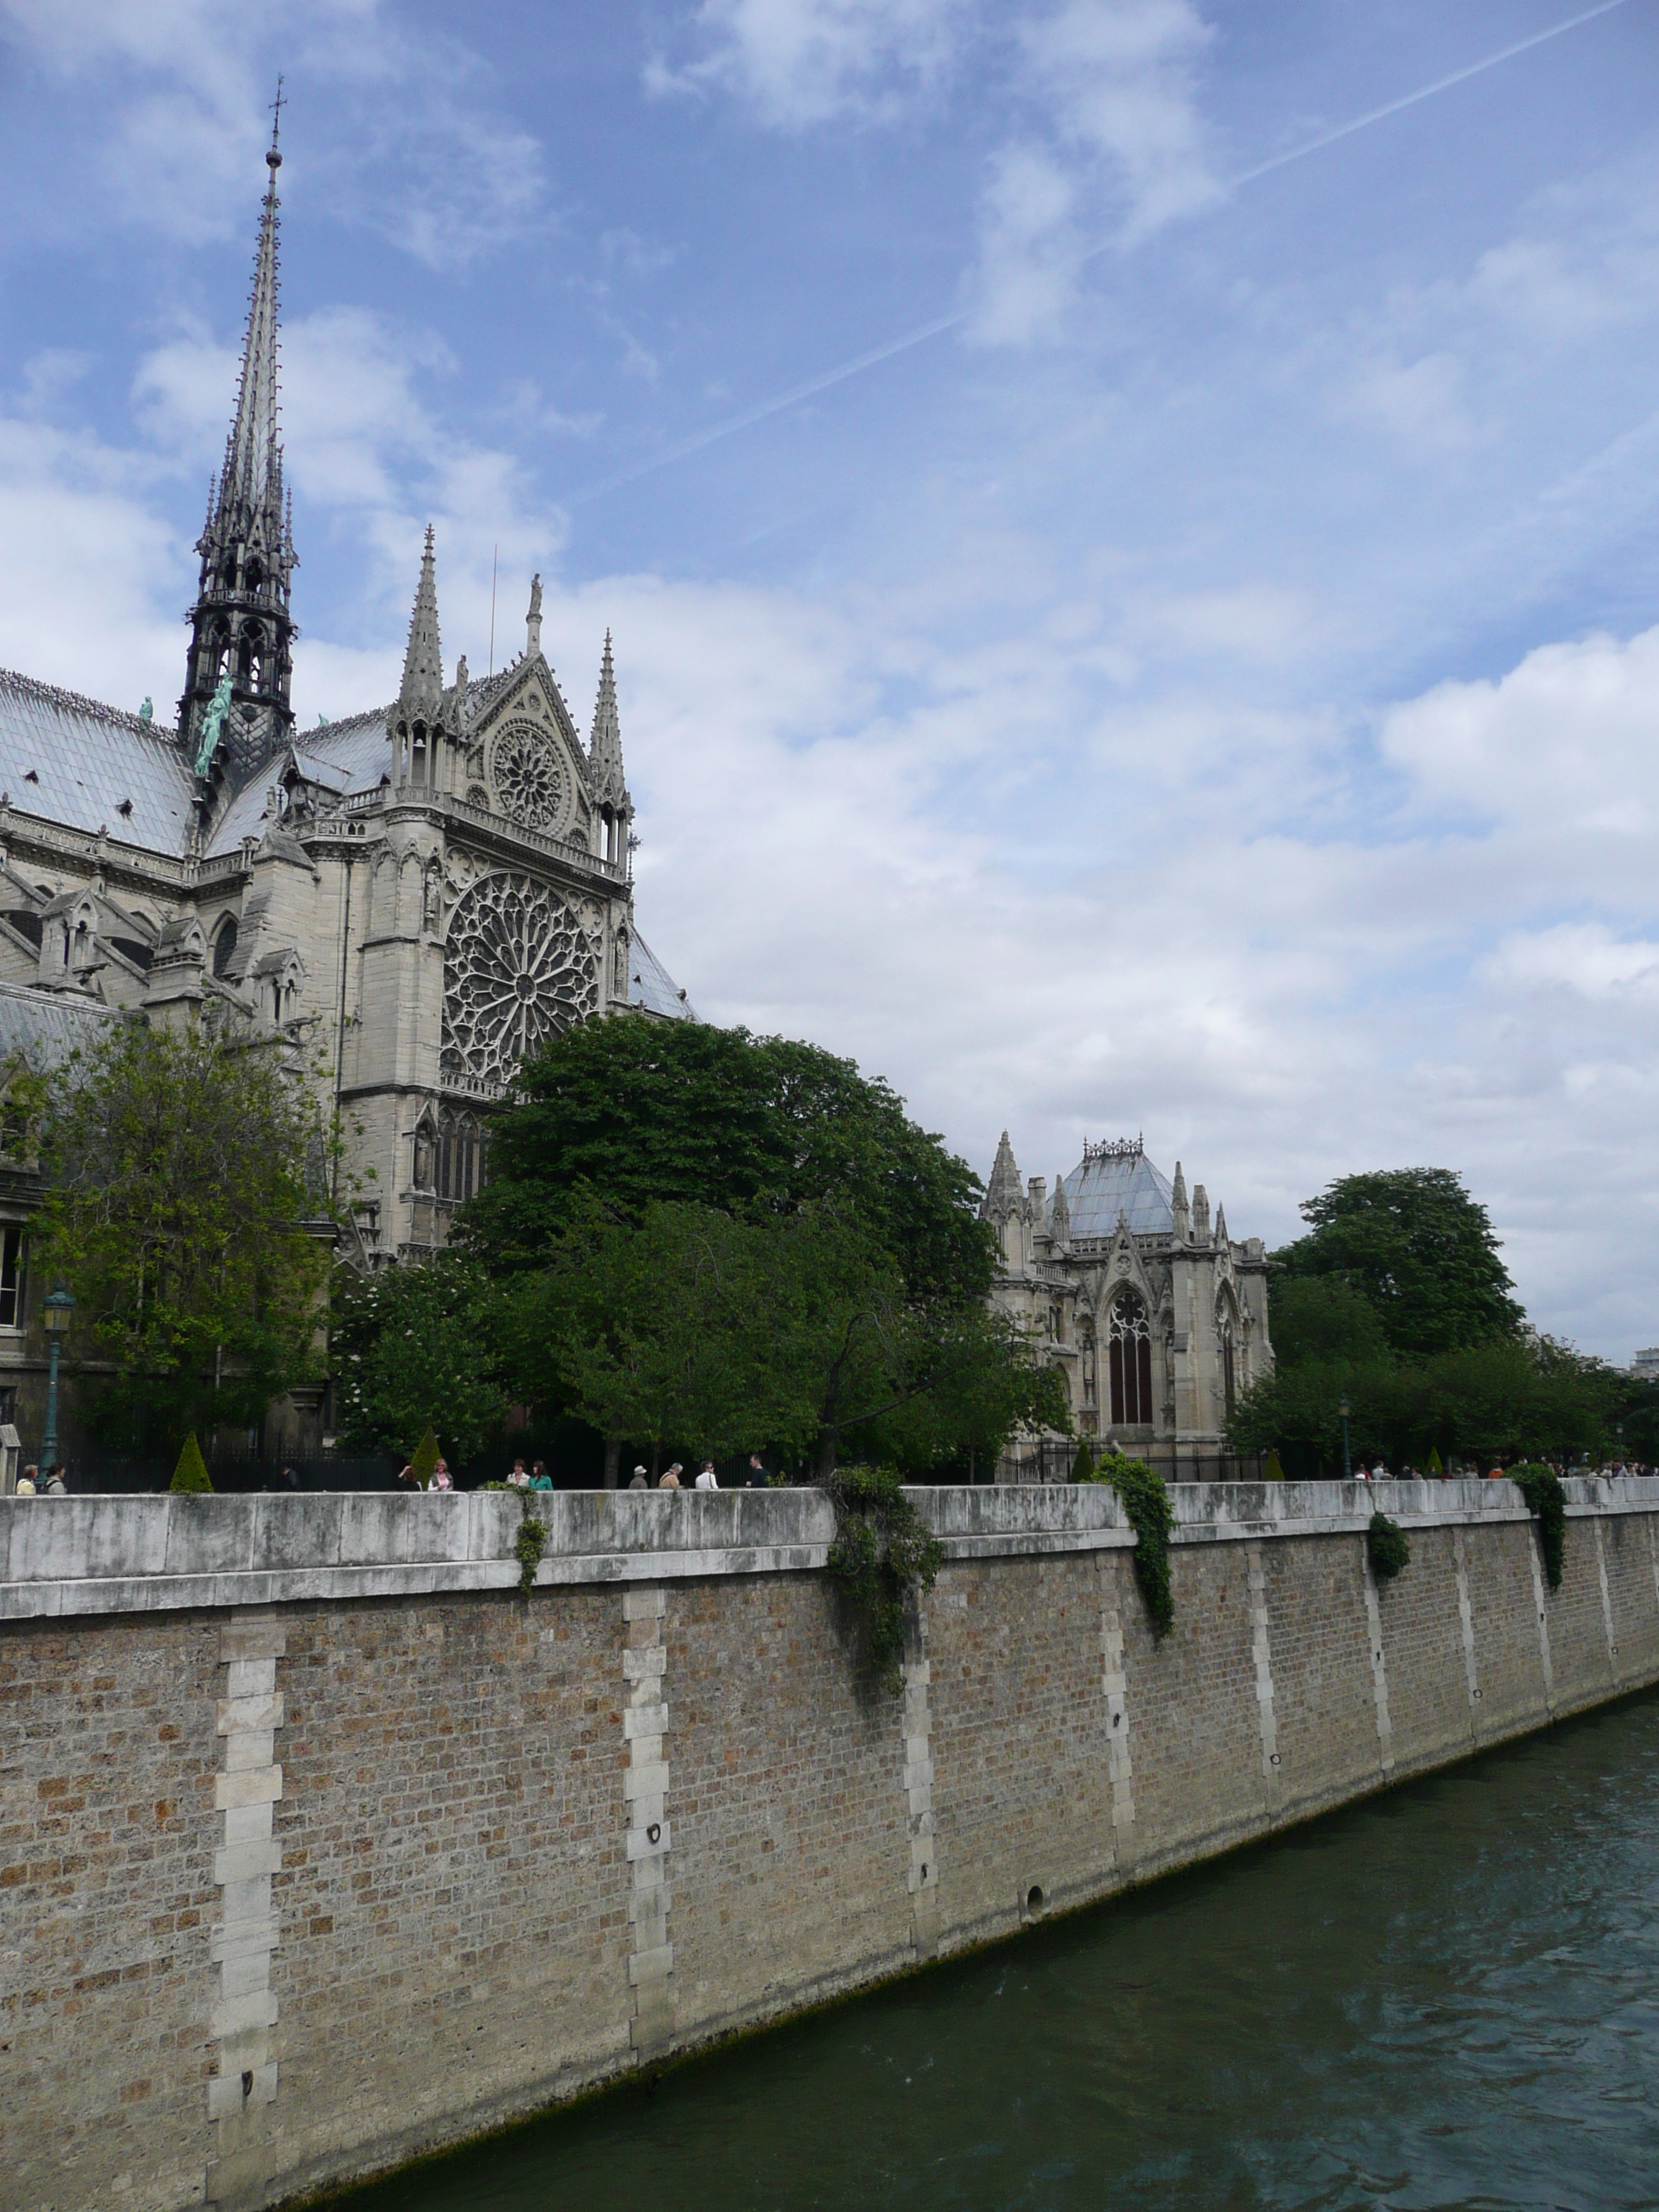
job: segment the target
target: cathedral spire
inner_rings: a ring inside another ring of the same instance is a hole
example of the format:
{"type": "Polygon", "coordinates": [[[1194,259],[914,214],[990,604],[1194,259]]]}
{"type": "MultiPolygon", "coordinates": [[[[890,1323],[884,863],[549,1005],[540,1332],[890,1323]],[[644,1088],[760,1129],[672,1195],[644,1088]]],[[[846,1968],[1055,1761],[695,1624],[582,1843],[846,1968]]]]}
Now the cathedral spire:
{"type": "Polygon", "coordinates": [[[601,800],[618,801],[624,794],[624,780],[611,632],[606,630],[600,674],[590,741],[589,753],[595,791],[601,800]]]}
{"type": "Polygon", "coordinates": [[[234,788],[281,747],[292,726],[290,577],[296,564],[283,484],[278,410],[278,173],[283,158],[274,125],[236,400],[223,465],[210,490],[207,520],[197,547],[201,564],[185,688],[179,704],[179,742],[193,763],[204,760],[210,780],[223,771],[234,788]],[[210,727],[214,744],[204,757],[203,747],[210,727]]]}
{"type": "Polygon", "coordinates": [[[411,616],[398,706],[408,714],[435,714],[441,702],[443,690],[441,645],[435,585],[434,527],[428,524],[426,532],[420,576],[411,616]]]}
{"type": "Polygon", "coordinates": [[[224,477],[226,489],[251,509],[264,503],[268,489],[279,482],[277,373],[279,204],[276,177],[283,159],[278,145],[279,109],[266,159],[270,177],[263,208],[234,417],[228,442],[224,477]]]}

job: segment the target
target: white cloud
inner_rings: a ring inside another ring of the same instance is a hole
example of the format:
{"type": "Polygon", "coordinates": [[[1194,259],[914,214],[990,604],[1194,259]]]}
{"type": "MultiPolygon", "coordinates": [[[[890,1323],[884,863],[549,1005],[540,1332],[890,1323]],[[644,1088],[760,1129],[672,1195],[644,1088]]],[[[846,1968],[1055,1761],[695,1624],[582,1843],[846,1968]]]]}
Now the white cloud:
{"type": "Polygon", "coordinates": [[[918,97],[931,94],[948,72],[976,9],[978,0],[703,0],[694,18],[697,56],[677,66],[659,55],[647,66],[647,88],[659,94],[719,88],[745,100],[770,127],[795,131],[842,118],[889,118],[918,97]]]}
{"type": "Polygon", "coordinates": [[[112,103],[88,133],[95,170],[131,222],[192,246],[234,234],[247,223],[248,194],[270,133],[270,104],[278,70],[288,72],[290,104],[327,95],[334,126],[313,162],[312,188],[325,193],[339,213],[374,228],[432,267],[450,268],[496,251],[547,218],[540,143],[506,116],[475,56],[458,40],[420,32],[384,0],[295,0],[279,15],[187,0],[0,0],[0,32],[40,70],[81,89],[108,88],[112,103]]]}
{"type": "Polygon", "coordinates": [[[1107,245],[1129,246],[1173,220],[1212,204],[1220,195],[1197,101],[1196,70],[1212,35],[1189,0],[1064,0],[1060,6],[1021,16],[1013,26],[1021,56],[1015,82],[1035,124],[994,157],[981,207],[975,334],[986,343],[1024,343],[1054,335],[1073,295],[1082,263],[1107,245]]]}

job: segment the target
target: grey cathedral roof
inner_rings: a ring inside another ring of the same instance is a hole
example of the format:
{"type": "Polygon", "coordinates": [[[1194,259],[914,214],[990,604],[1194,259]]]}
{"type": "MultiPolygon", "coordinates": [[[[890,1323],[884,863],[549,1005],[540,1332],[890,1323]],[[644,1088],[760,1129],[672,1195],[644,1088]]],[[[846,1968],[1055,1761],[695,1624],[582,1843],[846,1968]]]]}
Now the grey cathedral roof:
{"type": "Polygon", "coordinates": [[[1132,1234],[1167,1234],[1173,1230],[1173,1188],[1169,1179],[1139,1148],[1120,1147],[1085,1148],[1084,1161],[1063,1179],[1073,1241],[1111,1237],[1115,1232],[1120,1215],[1126,1217],[1132,1234]]]}
{"type": "Polygon", "coordinates": [[[12,672],[0,670],[0,792],[18,811],[94,835],[101,829],[120,842],[175,855],[183,854],[191,817],[192,777],[171,728],[12,672]]]}

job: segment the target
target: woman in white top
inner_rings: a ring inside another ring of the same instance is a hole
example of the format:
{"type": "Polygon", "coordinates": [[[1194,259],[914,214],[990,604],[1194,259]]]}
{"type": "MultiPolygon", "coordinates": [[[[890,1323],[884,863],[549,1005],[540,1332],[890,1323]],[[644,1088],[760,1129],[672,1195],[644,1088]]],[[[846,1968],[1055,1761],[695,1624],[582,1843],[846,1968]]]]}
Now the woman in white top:
{"type": "Polygon", "coordinates": [[[696,1486],[698,1491],[712,1491],[719,1489],[713,1461],[704,1461],[696,1480],[696,1486]]]}

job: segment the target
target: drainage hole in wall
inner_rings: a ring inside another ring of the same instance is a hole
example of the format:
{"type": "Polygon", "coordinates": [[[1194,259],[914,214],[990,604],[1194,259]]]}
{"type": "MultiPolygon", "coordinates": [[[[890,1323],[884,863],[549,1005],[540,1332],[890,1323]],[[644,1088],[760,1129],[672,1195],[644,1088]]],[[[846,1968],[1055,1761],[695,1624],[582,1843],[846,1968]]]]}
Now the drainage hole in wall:
{"type": "Polygon", "coordinates": [[[925,1885],[928,1877],[928,1865],[925,1862],[921,1865],[920,1875],[921,1881],[925,1885]]]}
{"type": "Polygon", "coordinates": [[[253,2086],[253,2074],[252,2070],[244,2070],[241,2075],[241,2085],[242,2094],[245,2100],[251,2095],[253,2086]]]}
{"type": "Polygon", "coordinates": [[[1278,1766],[1280,1763],[1280,1755],[1275,1752],[1270,1755],[1270,1763],[1274,1766],[1278,1766]]]}
{"type": "Polygon", "coordinates": [[[1483,1692],[1480,1688],[1476,1688],[1472,1693],[1473,1700],[1480,1701],[1483,1697],[1483,1692]]]}
{"type": "Polygon", "coordinates": [[[1121,1727],[1123,1717],[1121,1714],[1114,1715],[1113,1723],[1114,1729],[1121,1727]]]}
{"type": "Polygon", "coordinates": [[[653,1822],[647,1827],[647,1842],[654,1846],[660,1839],[661,1830],[659,1824],[653,1822]]]}
{"type": "Polygon", "coordinates": [[[1046,1893],[1040,1885],[1032,1885],[1027,1892],[1025,1902],[1028,1916],[1035,1919],[1041,1917],[1046,1907],[1046,1893]]]}

